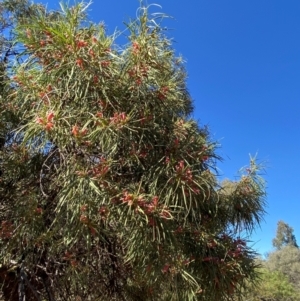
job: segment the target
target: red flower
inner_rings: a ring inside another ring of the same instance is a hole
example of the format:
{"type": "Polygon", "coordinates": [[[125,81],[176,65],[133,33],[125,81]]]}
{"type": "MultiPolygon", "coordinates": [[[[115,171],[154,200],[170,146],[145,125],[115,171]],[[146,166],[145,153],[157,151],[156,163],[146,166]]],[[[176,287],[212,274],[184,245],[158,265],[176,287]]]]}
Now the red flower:
{"type": "Polygon", "coordinates": [[[86,128],[79,131],[79,127],[76,125],[74,125],[72,129],[72,134],[76,137],[82,137],[86,135],[88,131],[88,129],[86,128]]]}
{"type": "Polygon", "coordinates": [[[105,217],[108,213],[108,208],[105,206],[101,206],[98,211],[100,215],[105,217]]]}
{"type": "Polygon", "coordinates": [[[175,167],[177,173],[181,173],[183,171],[184,167],[184,162],[182,159],[175,167]]]}
{"type": "Polygon", "coordinates": [[[162,270],[162,274],[163,272],[164,274],[168,272],[169,272],[170,268],[170,264],[165,264],[162,270]]]}
{"type": "Polygon", "coordinates": [[[102,163],[101,163],[98,165],[94,168],[93,168],[91,172],[92,172],[93,177],[101,177],[105,176],[106,172],[107,174],[109,170],[109,166],[105,165],[102,163]]]}
{"type": "Polygon", "coordinates": [[[170,219],[171,217],[171,215],[169,211],[164,209],[160,212],[160,214],[161,218],[166,219],[170,219]]]}
{"type": "Polygon", "coordinates": [[[46,131],[48,131],[52,130],[52,129],[54,125],[52,122],[48,122],[45,127],[46,131]]]}
{"type": "Polygon", "coordinates": [[[87,210],[87,205],[85,205],[87,204],[83,205],[80,207],[80,211],[83,212],[87,210]]]}
{"type": "Polygon", "coordinates": [[[88,228],[90,229],[90,232],[92,236],[95,236],[97,232],[95,228],[93,227],[88,228]]]}
{"type": "Polygon", "coordinates": [[[136,73],[137,72],[133,69],[131,69],[128,71],[128,75],[131,77],[134,77],[136,73]]]}
{"type": "Polygon", "coordinates": [[[80,222],[84,223],[82,224],[87,224],[89,220],[87,216],[85,215],[81,215],[80,218],[80,222]]]}
{"type": "Polygon", "coordinates": [[[167,92],[169,91],[169,87],[165,86],[163,87],[161,87],[160,91],[158,93],[158,97],[160,100],[164,100],[166,97],[167,92]]]}
{"type": "Polygon", "coordinates": [[[154,198],[153,196],[152,202],[155,208],[156,207],[157,207],[159,199],[158,195],[157,197],[156,195],[154,198]]]}
{"type": "Polygon", "coordinates": [[[129,194],[126,190],[123,195],[123,198],[120,199],[124,202],[122,203],[126,203],[129,205],[127,206],[132,206],[134,201],[134,197],[133,194],[129,194]]]}
{"type": "Polygon", "coordinates": [[[148,220],[148,224],[153,227],[156,226],[156,223],[154,219],[152,218],[154,217],[150,217],[148,220]]]}
{"type": "Polygon", "coordinates": [[[36,118],[36,123],[43,125],[44,123],[44,122],[43,118],[39,117],[36,118]]]}
{"type": "Polygon", "coordinates": [[[48,31],[45,31],[45,35],[49,38],[51,38],[52,37],[52,33],[48,31]]]}
{"type": "Polygon", "coordinates": [[[114,113],[114,116],[110,118],[111,123],[113,124],[120,125],[126,122],[127,117],[125,112],[121,112],[123,113],[114,113]]]}
{"type": "Polygon", "coordinates": [[[207,243],[208,248],[214,248],[218,245],[217,244],[214,240],[211,241],[207,243]]]}
{"type": "Polygon", "coordinates": [[[109,61],[101,61],[100,63],[101,67],[105,68],[109,66],[111,62],[109,61]]]}
{"type": "Polygon", "coordinates": [[[45,92],[40,92],[39,95],[42,99],[47,95],[45,92]]]}
{"type": "Polygon", "coordinates": [[[79,58],[78,58],[76,61],[76,65],[82,69],[83,69],[83,62],[84,64],[83,59],[79,58]]]}
{"type": "Polygon", "coordinates": [[[77,125],[74,125],[72,129],[72,133],[75,137],[78,136],[79,133],[79,129],[77,125]]]}
{"type": "Polygon", "coordinates": [[[81,136],[85,136],[87,134],[88,130],[87,128],[83,129],[82,129],[80,133],[81,136]]]}
{"type": "Polygon", "coordinates": [[[137,54],[139,52],[140,48],[139,44],[137,42],[133,42],[132,45],[134,55],[135,54],[137,54]]]}
{"type": "Polygon", "coordinates": [[[47,115],[47,120],[48,122],[52,122],[53,116],[54,118],[54,114],[55,113],[51,112],[47,115]]]}
{"type": "Polygon", "coordinates": [[[42,214],[43,211],[42,208],[38,207],[39,208],[36,208],[35,212],[38,214],[42,214]]]}
{"type": "Polygon", "coordinates": [[[65,255],[63,258],[65,260],[70,260],[73,256],[73,254],[71,252],[67,251],[66,250],[65,255]]]}
{"type": "Polygon", "coordinates": [[[90,56],[95,57],[95,53],[91,48],[89,51],[90,56]]]}
{"type": "Polygon", "coordinates": [[[36,118],[36,123],[40,124],[41,125],[45,126],[45,130],[48,131],[50,131],[53,127],[54,126],[53,122],[48,122],[51,121],[53,119],[54,115],[55,114],[51,113],[47,116],[47,118],[45,121],[43,118],[39,117],[36,118]]]}
{"type": "Polygon", "coordinates": [[[84,47],[88,45],[88,43],[87,42],[83,40],[79,40],[79,42],[78,40],[76,44],[78,48],[84,47]]]}
{"type": "Polygon", "coordinates": [[[75,260],[71,260],[70,262],[73,267],[76,267],[78,264],[79,263],[75,260]]]}

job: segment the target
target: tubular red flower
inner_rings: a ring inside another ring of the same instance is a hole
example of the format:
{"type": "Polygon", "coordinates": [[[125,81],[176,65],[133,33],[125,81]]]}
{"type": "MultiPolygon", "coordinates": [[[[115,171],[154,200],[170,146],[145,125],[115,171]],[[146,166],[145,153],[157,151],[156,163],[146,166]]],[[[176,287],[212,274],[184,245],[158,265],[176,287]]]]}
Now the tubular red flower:
{"type": "Polygon", "coordinates": [[[44,122],[43,118],[39,117],[36,118],[36,123],[41,124],[41,125],[45,123],[44,122]]]}
{"type": "Polygon", "coordinates": [[[77,125],[74,125],[72,129],[72,133],[75,137],[78,136],[79,133],[79,129],[77,125]]]}
{"type": "Polygon", "coordinates": [[[47,116],[47,120],[48,122],[52,122],[54,115],[53,111],[52,113],[51,111],[47,116]]]}

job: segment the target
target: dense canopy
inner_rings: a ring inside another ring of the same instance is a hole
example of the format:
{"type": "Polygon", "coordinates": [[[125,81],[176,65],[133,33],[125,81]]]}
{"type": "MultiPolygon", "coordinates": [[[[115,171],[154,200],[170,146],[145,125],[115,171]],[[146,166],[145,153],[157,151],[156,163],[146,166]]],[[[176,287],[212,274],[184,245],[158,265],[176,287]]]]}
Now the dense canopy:
{"type": "Polygon", "coordinates": [[[94,24],[87,21],[85,13],[86,5],[82,3],[70,8],[63,6],[60,12],[49,12],[39,6],[30,7],[32,13],[16,15],[15,44],[17,55],[3,65],[0,125],[3,141],[0,147],[0,204],[1,208],[0,253],[2,289],[5,299],[26,295],[26,300],[87,300],[88,296],[95,300],[225,300],[238,295],[245,282],[255,278],[254,252],[243,238],[259,223],[263,215],[265,190],[254,158],[243,172],[240,181],[226,181],[220,184],[216,172],[217,155],[215,142],[210,139],[208,130],[190,117],[194,107],[186,86],[186,75],[182,59],[175,56],[170,42],[156,20],[164,15],[149,15],[147,7],[140,7],[139,17],[128,24],[128,44],[117,46],[114,36],[107,36],[104,24],[94,24]]]}

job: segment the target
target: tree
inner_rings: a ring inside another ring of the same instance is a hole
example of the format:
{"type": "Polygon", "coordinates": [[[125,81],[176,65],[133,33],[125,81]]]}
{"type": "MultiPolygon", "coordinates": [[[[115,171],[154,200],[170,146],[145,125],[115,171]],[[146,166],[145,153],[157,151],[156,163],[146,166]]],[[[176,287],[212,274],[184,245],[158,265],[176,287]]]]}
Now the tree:
{"type": "Polygon", "coordinates": [[[255,253],[240,236],[242,231],[249,234],[260,221],[264,212],[264,186],[254,159],[230,191],[219,184],[215,173],[217,160],[216,143],[210,140],[208,129],[200,126],[191,118],[192,102],[186,87],[186,76],[181,58],[175,57],[171,44],[153,17],[149,16],[147,8],[141,7],[139,19],[128,23],[129,43],[121,47],[115,44],[114,37],[106,34],[103,24],[97,25],[86,22],[85,7],[82,3],[70,8],[62,6],[62,12],[48,12],[38,6],[29,19],[17,20],[17,42],[24,46],[23,61],[17,62],[7,86],[8,99],[2,102],[1,120],[5,125],[11,122],[5,117],[12,113],[16,121],[0,154],[2,174],[0,184],[1,201],[0,258],[5,275],[1,279],[5,299],[14,298],[57,300],[144,300],[229,300],[234,294],[238,297],[247,280],[255,279],[255,253]],[[10,286],[10,293],[4,291],[10,286]]]}
{"type": "Polygon", "coordinates": [[[280,250],[282,247],[290,245],[295,247],[298,248],[298,247],[295,236],[293,233],[294,230],[286,223],[282,221],[279,221],[277,224],[277,231],[276,236],[273,240],[273,246],[278,250],[280,250]]]}
{"type": "Polygon", "coordinates": [[[299,300],[300,296],[300,251],[297,245],[295,236],[293,234],[293,229],[287,224],[282,221],[278,221],[277,237],[273,240],[273,244],[277,249],[276,251],[270,252],[265,260],[261,260],[257,259],[259,267],[261,267],[259,271],[261,273],[260,280],[256,283],[251,283],[249,287],[246,289],[245,296],[245,300],[259,301],[260,300],[299,300]]]}
{"type": "Polygon", "coordinates": [[[242,300],[249,301],[295,301],[299,300],[300,295],[294,287],[290,282],[288,278],[282,273],[278,271],[271,271],[265,267],[262,267],[258,270],[260,274],[260,280],[254,283],[249,286],[244,294],[244,299],[242,300]]]}
{"type": "Polygon", "coordinates": [[[279,272],[283,274],[296,289],[300,292],[300,250],[297,244],[296,239],[293,233],[293,229],[287,224],[282,221],[278,222],[277,234],[275,239],[273,239],[273,245],[278,249],[269,253],[266,261],[265,265],[269,270],[271,272],[279,272]]]}
{"type": "Polygon", "coordinates": [[[285,275],[294,286],[296,288],[300,291],[300,249],[290,245],[278,250],[270,253],[267,259],[266,264],[270,271],[279,271],[285,275]]]}

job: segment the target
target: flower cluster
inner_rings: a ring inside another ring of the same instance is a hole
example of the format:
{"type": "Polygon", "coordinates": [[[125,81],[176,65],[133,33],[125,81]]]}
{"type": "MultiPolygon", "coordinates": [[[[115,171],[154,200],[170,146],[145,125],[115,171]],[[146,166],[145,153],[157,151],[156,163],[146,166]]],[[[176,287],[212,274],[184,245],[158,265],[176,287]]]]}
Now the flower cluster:
{"type": "Polygon", "coordinates": [[[146,65],[140,64],[142,65],[137,65],[132,68],[127,72],[129,76],[129,77],[134,79],[137,85],[141,85],[143,81],[143,79],[148,77],[149,67],[146,65]]]}
{"type": "Polygon", "coordinates": [[[114,125],[118,128],[124,127],[122,126],[127,122],[128,118],[125,112],[120,112],[122,113],[115,112],[117,113],[114,113],[113,117],[110,117],[110,124],[114,125]]]}
{"type": "Polygon", "coordinates": [[[163,86],[163,88],[162,86],[158,92],[158,98],[161,100],[165,100],[167,96],[167,92],[169,91],[169,87],[165,86],[163,86]]]}
{"type": "Polygon", "coordinates": [[[87,213],[88,205],[85,204],[80,207],[80,215],[79,220],[83,225],[87,226],[91,235],[95,236],[97,232],[90,219],[88,216],[88,211],[87,213]]]}
{"type": "Polygon", "coordinates": [[[43,128],[47,131],[51,131],[54,126],[53,120],[54,116],[54,114],[55,113],[51,112],[50,113],[49,112],[45,118],[39,117],[36,118],[36,123],[42,126],[43,126],[43,128]]]}
{"type": "Polygon", "coordinates": [[[135,56],[136,55],[140,52],[140,45],[136,42],[134,41],[132,44],[132,52],[135,56]]]}
{"type": "Polygon", "coordinates": [[[80,128],[76,125],[74,125],[72,129],[72,134],[75,136],[73,137],[80,138],[84,137],[87,134],[88,130],[87,128],[78,129],[80,128]]]}
{"type": "Polygon", "coordinates": [[[185,163],[182,159],[175,167],[175,171],[177,175],[181,178],[181,180],[188,182],[191,182],[193,180],[193,176],[191,171],[190,168],[186,167],[185,168],[185,163]]]}
{"type": "Polygon", "coordinates": [[[149,225],[154,226],[155,224],[155,217],[158,217],[164,219],[171,219],[172,217],[169,208],[163,205],[159,204],[159,198],[158,196],[154,196],[151,200],[150,202],[145,200],[143,196],[136,196],[133,194],[128,193],[128,191],[124,191],[123,196],[121,199],[122,203],[126,203],[129,206],[134,208],[136,213],[141,212],[142,212],[147,216],[149,225]]]}
{"type": "Polygon", "coordinates": [[[103,177],[109,172],[110,168],[108,162],[103,158],[101,158],[100,161],[100,163],[96,165],[96,166],[91,169],[90,173],[94,179],[98,179],[103,177]]]}

